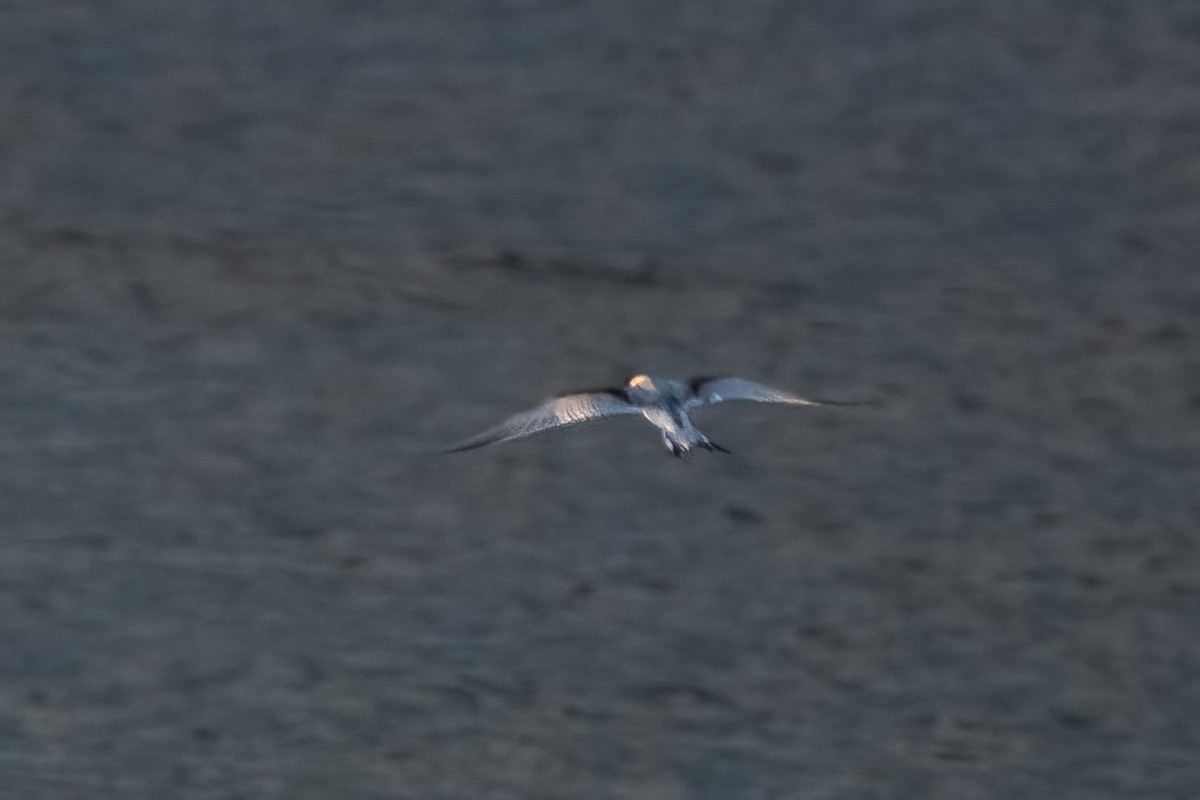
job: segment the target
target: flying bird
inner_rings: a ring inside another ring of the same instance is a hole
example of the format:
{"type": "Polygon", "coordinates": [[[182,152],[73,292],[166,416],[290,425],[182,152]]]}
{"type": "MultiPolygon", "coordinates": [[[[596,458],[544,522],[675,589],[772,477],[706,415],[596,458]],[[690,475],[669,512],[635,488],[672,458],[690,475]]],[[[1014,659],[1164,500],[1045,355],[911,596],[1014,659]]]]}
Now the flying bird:
{"type": "Polygon", "coordinates": [[[865,403],[808,399],[741,378],[731,377],[699,377],[684,381],[656,378],[641,374],[630,377],[622,387],[581,390],[559,395],[530,410],[512,416],[492,428],[445,451],[451,453],[469,450],[500,442],[526,437],[549,430],[614,416],[639,414],[660,430],[663,442],[672,455],[681,459],[698,447],[711,451],[730,452],[697,430],[690,419],[689,412],[698,407],[733,401],[745,401],[800,406],[851,406],[865,403]]]}

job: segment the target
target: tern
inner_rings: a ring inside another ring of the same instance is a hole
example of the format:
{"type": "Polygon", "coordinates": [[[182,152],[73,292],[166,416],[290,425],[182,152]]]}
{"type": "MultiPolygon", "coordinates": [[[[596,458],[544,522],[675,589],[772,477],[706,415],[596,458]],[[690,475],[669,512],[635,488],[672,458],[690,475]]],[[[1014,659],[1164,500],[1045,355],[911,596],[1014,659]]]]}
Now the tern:
{"type": "Polygon", "coordinates": [[[869,403],[809,399],[745,379],[734,377],[698,377],[683,381],[657,378],[637,373],[621,387],[580,390],[558,395],[532,409],[512,416],[495,426],[445,451],[455,453],[529,436],[550,430],[614,416],[639,414],[660,430],[663,442],[673,457],[684,458],[695,448],[726,453],[730,451],[712,441],[693,425],[689,413],[698,407],[733,401],[744,401],[799,406],[855,406],[869,403]]]}

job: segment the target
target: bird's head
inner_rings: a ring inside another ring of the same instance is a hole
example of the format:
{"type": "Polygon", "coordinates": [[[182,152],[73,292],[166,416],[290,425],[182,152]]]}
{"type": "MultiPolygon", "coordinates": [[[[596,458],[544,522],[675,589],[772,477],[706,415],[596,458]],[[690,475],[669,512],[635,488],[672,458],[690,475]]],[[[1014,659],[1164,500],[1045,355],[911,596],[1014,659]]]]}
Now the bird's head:
{"type": "Polygon", "coordinates": [[[657,393],[657,388],[654,382],[649,376],[640,373],[631,376],[626,381],[626,393],[632,398],[647,400],[657,393]]]}

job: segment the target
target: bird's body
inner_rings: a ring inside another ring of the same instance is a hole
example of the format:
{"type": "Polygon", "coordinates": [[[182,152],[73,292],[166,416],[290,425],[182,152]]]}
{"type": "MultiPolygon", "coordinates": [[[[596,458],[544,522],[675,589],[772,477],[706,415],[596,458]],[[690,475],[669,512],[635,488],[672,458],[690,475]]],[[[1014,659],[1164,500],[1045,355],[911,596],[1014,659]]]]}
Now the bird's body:
{"type": "Polygon", "coordinates": [[[792,405],[860,405],[856,403],[810,400],[744,379],[700,377],[684,381],[654,378],[642,374],[632,376],[623,387],[576,391],[558,396],[529,411],[515,415],[494,427],[448,451],[457,452],[531,435],[555,428],[618,415],[639,414],[660,430],[664,444],[674,456],[681,458],[697,447],[713,451],[730,452],[713,442],[693,425],[689,412],[697,407],[729,401],[748,401],[792,405]]]}

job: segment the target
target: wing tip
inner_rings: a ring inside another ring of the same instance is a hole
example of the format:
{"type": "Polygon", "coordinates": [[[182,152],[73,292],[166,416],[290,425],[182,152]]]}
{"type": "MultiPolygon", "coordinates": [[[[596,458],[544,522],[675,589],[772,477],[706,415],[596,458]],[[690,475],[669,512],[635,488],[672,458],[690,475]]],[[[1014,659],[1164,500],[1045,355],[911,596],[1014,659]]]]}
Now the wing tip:
{"type": "Polygon", "coordinates": [[[492,431],[487,431],[438,451],[442,455],[451,455],[481,448],[491,444],[497,443],[513,437],[507,436],[500,432],[492,431]]]}
{"type": "Polygon", "coordinates": [[[885,401],[881,398],[871,398],[863,400],[834,400],[821,398],[823,399],[813,399],[806,402],[818,405],[834,406],[853,407],[859,406],[864,407],[875,407],[882,406],[885,401]]]}
{"type": "Polygon", "coordinates": [[[458,454],[483,447],[492,442],[469,442],[442,449],[435,451],[435,454],[443,456],[458,454]]]}

